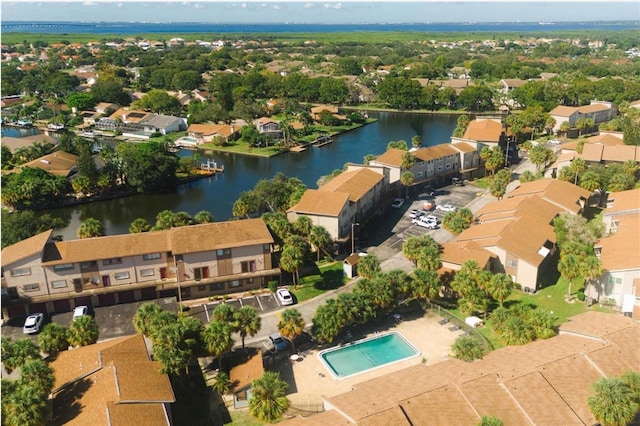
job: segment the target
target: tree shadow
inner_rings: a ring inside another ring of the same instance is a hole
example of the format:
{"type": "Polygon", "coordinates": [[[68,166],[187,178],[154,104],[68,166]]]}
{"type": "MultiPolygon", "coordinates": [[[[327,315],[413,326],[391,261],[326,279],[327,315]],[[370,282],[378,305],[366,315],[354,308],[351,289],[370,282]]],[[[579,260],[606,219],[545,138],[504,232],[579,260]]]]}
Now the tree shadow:
{"type": "Polygon", "coordinates": [[[345,284],[343,280],[344,274],[342,270],[330,270],[322,273],[322,280],[316,283],[315,287],[321,290],[329,290],[336,289],[345,284]]]}
{"type": "Polygon", "coordinates": [[[52,424],[67,424],[77,417],[81,412],[83,407],[80,401],[83,395],[88,391],[92,384],[92,382],[89,378],[85,377],[63,388],[60,392],[56,393],[53,399],[53,415],[52,424]]]}

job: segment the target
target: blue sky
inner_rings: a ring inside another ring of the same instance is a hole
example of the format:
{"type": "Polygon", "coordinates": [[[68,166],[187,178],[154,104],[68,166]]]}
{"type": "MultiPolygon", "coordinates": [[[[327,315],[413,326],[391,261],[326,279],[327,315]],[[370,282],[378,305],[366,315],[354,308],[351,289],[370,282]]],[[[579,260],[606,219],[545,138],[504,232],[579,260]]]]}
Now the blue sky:
{"type": "Polygon", "coordinates": [[[468,22],[504,22],[640,20],[640,4],[639,0],[606,1],[559,1],[551,0],[545,1],[523,0],[497,1],[471,0],[464,1],[428,0],[410,2],[392,1],[309,1],[305,2],[291,1],[254,0],[240,1],[120,1],[116,0],[50,1],[2,0],[0,7],[2,21],[66,21],[167,22],[250,23],[335,23],[468,22]]]}

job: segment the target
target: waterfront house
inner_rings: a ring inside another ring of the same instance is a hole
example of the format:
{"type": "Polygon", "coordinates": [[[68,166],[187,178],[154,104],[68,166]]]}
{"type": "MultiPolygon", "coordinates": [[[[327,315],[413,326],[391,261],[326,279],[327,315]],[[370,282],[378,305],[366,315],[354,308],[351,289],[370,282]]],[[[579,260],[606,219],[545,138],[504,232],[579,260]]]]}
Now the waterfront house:
{"type": "Polygon", "coordinates": [[[69,177],[71,175],[76,172],[76,167],[78,156],[62,151],[57,151],[36,159],[24,164],[20,165],[19,170],[26,167],[33,168],[39,168],[57,176],[69,177]]]}
{"type": "Polygon", "coordinates": [[[79,305],[101,306],[173,296],[181,298],[198,298],[261,288],[273,277],[281,272],[272,262],[273,238],[261,218],[189,226],[145,233],[117,235],[78,240],[54,241],[51,230],[2,249],[2,313],[4,319],[36,312],[66,312],[79,305]]]}
{"type": "Polygon", "coordinates": [[[328,113],[339,119],[343,119],[346,117],[338,115],[338,107],[331,105],[320,105],[311,108],[310,112],[311,116],[314,121],[319,121],[322,115],[328,113]]]}
{"type": "Polygon", "coordinates": [[[608,302],[619,308],[623,313],[636,319],[640,318],[640,247],[638,239],[640,235],[640,189],[627,190],[608,194],[607,205],[604,211],[602,220],[605,228],[604,236],[595,245],[596,254],[600,259],[604,272],[602,276],[586,283],[585,295],[595,302],[604,303],[608,302]]]}
{"type": "Polygon", "coordinates": [[[280,127],[280,123],[268,117],[262,117],[254,121],[255,126],[259,133],[267,135],[272,137],[275,139],[282,138],[283,132],[280,127]]]}
{"type": "Polygon", "coordinates": [[[192,124],[188,127],[187,131],[190,137],[195,138],[198,144],[211,143],[216,138],[222,138],[227,143],[237,135],[237,129],[234,125],[220,124],[192,124]]]}
{"type": "Polygon", "coordinates": [[[126,426],[130,425],[145,426],[171,426],[172,422],[170,405],[176,400],[168,375],[160,373],[161,363],[152,360],[142,335],[135,335],[111,340],[60,352],[49,362],[54,378],[52,401],[54,424],[79,424],[126,426]]]}
{"type": "Polygon", "coordinates": [[[501,94],[507,94],[511,92],[515,89],[522,86],[528,82],[528,80],[524,80],[515,78],[517,79],[503,79],[499,82],[501,86],[499,90],[501,94]]]}

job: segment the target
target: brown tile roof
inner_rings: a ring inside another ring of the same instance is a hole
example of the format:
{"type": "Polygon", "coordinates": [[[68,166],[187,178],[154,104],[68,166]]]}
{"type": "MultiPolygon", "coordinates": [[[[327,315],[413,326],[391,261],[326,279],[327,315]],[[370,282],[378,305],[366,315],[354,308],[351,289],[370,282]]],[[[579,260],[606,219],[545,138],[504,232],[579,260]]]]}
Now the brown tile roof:
{"type": "Polygon", "coordinates": [[[389,148],[386,152],[379,156],[374,160],[379,163],[396,167],[401,167],[402,161],[402,157],[406,151],[395,148],[389,148]]]}
{"type": "Polygon", "coordinates": [[[261,244],[272,244],[274,241],[272,236],[266,225],[262,219],[250,219],[234,221],[218,222],[194,226],[171,228],[169,239],[171,245],[171,249],[174,254],[180,254],[200,252],[226,248],[256,245],[261,244]]]}
{"type": "Polygon", "coordinates": [[[440,425],[444,426],[449,425],[469,425],[476,424],[480,418],[465,398],[456,385],[447,385],[422,394],[407,400],[399,403],[400,406],[410,419],[412,425],[440,425]]]}
{"type": "Polygon", "coordinates": [[[557,107],[550,111],[549,114],[557,116],[568,117],[578,112],[578,108],[576,107],[562,106],[557,106],[557,107]]]}
{"type": "MultiPolygon", "coordinates": [[[[626,371],[631,369],[633,370],[640,371],[640,352],[638,349],[638,343],[640,340],[640,328],[629,326],[612,332],[604,336],[607,340],[618,348],[618,352],[611,355],[615,357],[627,364],[626,371]]],[[[622,373],[618,372],[613,374],[606,372],[609,375],[618,375],[622,373]]]]}
{"type": "Polygon", "coordinates": [[[28,167],[33,168],[39,168],[55,175],[65,177],[69,175],[72,169],[76,167],[78,156],[73,154],[61,151],[57,151],[21,165],[20,168],[28,167]]]}
{"type": "Polygon", "coordinates": [[[473,241],[484,248],[488,245],[493,245],[497,240],[501,232],[508,226],[509,222],[508,220],[503,220],[501,221],[497,221],[487,222],[475,225],[473,225],[465,230],[456,237],[456,241],[473,241]]]}
{"type": "Polygon", "coordinates": [[[601,253],[600,260],[603,268],[608,271],[617,271],[629,269],[637,269],[640,264],[640,241],[638,237],[640,234],[640,214],[636,214],[622,217],[619,221],[617,230],[614,234],[600,239],[595,245],[601,247],[601,253]]]}
{"type": "Polygon", "coordinates": [[[566,323],[562,324],[559,328],[560,333],[570,333],[584,336],[601,338],[629,327],[635,325],[634,321],[624,316],[604,313],[595,311],[589,311],[570,318],[566,323]]]}
{"type": "Polygon", "coordinates": [[[623,162],[630,160],[638,161],[638,155],[640,151],[637,146],[627,145],[617,145],[611,146],[605,144],[602,156],[602,160],[606,161],[623,162]]]}
{"type": "Polygon", "coordinates": [[[496,245],[514,256],[525,261],[531,265],[535,266],[539,266],[547,255],[538,253],[543,246],[550,250],[556,238],[553,227],[549,225],[548,221],[533,215],[529,216],[522,216],[514,219],[504,231],[500,233],[500,238],[496,245]],[[536,232],[531,232],[531,230],[536,230],[536,232]]]}
{"type": "MultiPolygon", "coordinates": [[[[297,417],[279,422],[278,424],[283,425],[317,426],[325,426],[329,425],[334,426],[353,426],[353,423],[351,422],[335,410],[331,409],[320,413],[306,417],[297,417]]],[[[385,424],[380,426],[386,426],[385,424]]]]}
{"type": "Polygon", "coordinates": [[[236,131],[232,126],[225,124],[191,124],[187,130],[188,133],[192,133],[201,134],[205,136],[209,136],[219,134],[225,137],[229,137],[233,134],[232,130],[236,131]]]}
{"type": "Polygon", "coordinates": [[[320,106],[312,107],[311,110],[310,110],[312,114],[319,114],[323,112],[323,111],[327,111],[333,114],[337,114],[338,113],[338,109],[336,106],[332,105],[318,105],[320,106]]]}
{"type": "Polygon", "coordinates": [[[169,231],[155,231],[143,233],[128,234],[64,241],[57,241],[48,245],[43,256],[43,266],[66,263],[89,261],[119,257],[133,256],[161,252],[170,251],[169,231]]]}
{"type": "Polygon", "coordinates": [[[622,136],[622,132],[618,132],[615,134],[605,133],[590,137],[586,139],[586,143],[595,143],[605,145],[622,145],[624,144],[622,136]]]}
{"type": "Polygon", "coordinates": [[[414,156],[419,159],[423,161],[433,160],[436,159],[451,155],[455,155],[459,153],[451,144],[442,144],[438,145],[420,149],[413,151],[414,156]]]}
{"type": "Polygon", "coordinates": [[[640,207],[640,189],[634,189],[630,190],[610,193],[607,198],[613,204],[605,209],[604,214],[607,215],[624,212],[637,211],[640,207]]]}
{"type": "Polygon", "coordinates": [[[168,424],[163,404],[174,402],[175,398],[168,376],[159,373],[160,364],[150,361],[142,335],[135,335],[61,352],[51,363],[55,378],[54,393],[54,424],[87,425],[91,424],[136,425],[155,425],[168,424]],[[76,410],[74,406],[81,406],[82,410],[76,410]]]}
{"type": "Polygon", "coordinates": [[[371,416],[358,420],[358,426],[387,426],[391,425],[398,426],[404,426],[402,425],[410,426],[416,423],[412,423],[406,418],[408,417],[401,407],[396,406],[371,416]]]}
{"type": "Polygon", "coordinates": [[[362,168],[354,171],[346,171],[335,177],[318,189],[329,192],[341,192],[348,193],[350,201],[356,202],[365,195],[384,179],[384,176],[369,169],[362,168]]]}
{"type": "Polygon", "coordinates": [[[124,122],[133,123],[137,123],[149,114],[148,112],[140,110],[128,110],[121,108],[114,112],[109,118],[114,119],[112,120],[120,119],[124,122]]]}
{"type": "Polygon", "coordinates": [[[596,112],[609,110],[611,109],[608,105],[602,104],[590,104],[592,105],[587,105],[579,107],[578,109],[581,114],[587,114],[596,112]]]}
{"type": "Polygon", "coordinates": [[[307,189],[301,199],[295,206],[291,207],[288,211],[304,214],[311,214],[329,216],[338,216],[345,206],[349,201],[349,194],[341,192],[330,192],[318,190],[307,189]]]}
{"type": "Polygon", "coordinates": [[[553,179],[541,179],[535,181],[524,183],[508,194],[508,198],[526,195],[532,195],[536,194],[540,196],[544,199],[568,211],[575,213],[579,212],[583,208],[577,203],[581,200],[587,200],[592,193],[569,182],[553,179]]]}
{"type": "Polygon", "coordinates": [[[457,142],[452,144],[453,148],[460,150],[462,152],[472,152],[477,150],[474,146],[469,143],[465,142],[457,142]]]}
{"type": "Polygon", "coordinates": [[[1,265],[3,268],[8,265],[10,265],[18,261],[42,252],[46,244],[49,240],[53,231],[54,230],[49,230],[36,235],[4,248],[1,252],[1,265]]]}
{"type": "Polygon", "coordinates": [[[605,146],[598,144],[584,144],[582,153],[577,155],[578,157],[590,162],[599,162],[602,160],[602,156],[605,146]]]}
{"type": "Polygon", "coordinates": [[[477,411],[480,416],[494,416],[499,418],[506,424],[521,425],[529,423],[525,415],[508,395],[501,383],[500,377],[495,374],[488,374],[460,385],[461,390],[473,408],[477,411]]]}
{"type": "Polygon", "coordinates": [[[527,83],[528,81],[529,80],[515,79],[504,79],[500,82],[505,82],[508,87],[511,87],[516,88],[521,86],[527,83]]]}
{"type": "Polygon", "coordinates": [[[469,124],[464,134],[463,139],[478,141],[499,142],[500,136],[504,130],[499,120],[487,119],[474,119],[469,124]]]}
{"type": "Polygon", "coordinates": [[[457,241],[453,241],[442,244],[442,249],[441,258],[442,262],[450,263],[462,266],[467,260],[475,260],[481,268],[488,263],[491,258],[496,256],[495,255],[472,242],[463,243],[457,241]]]}
{"type": "Polygon", "coordinates": [[[262,356],[260,351],[256,351],[254,355],[245,362],[234,367],[230,370],[229,375],[230,380],[234,385],[235,389],[241,390],[250,385],[253,381],[262,377],[264,370],[262,356]]]}

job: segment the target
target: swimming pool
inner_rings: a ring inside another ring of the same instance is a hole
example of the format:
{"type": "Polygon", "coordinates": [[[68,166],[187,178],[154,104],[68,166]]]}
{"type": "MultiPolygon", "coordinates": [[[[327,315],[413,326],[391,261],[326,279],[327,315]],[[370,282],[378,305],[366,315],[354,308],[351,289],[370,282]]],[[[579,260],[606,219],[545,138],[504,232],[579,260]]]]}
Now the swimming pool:
{"type": "Polygon", "coordinates": [[[392,332],[360,340],[341,347],[332,348],[321,351],[318,355],[334,377],[338,379],[344,379],[363,372],[368,371],[420,355],[420,351],[397,332],[392,332]]]}

